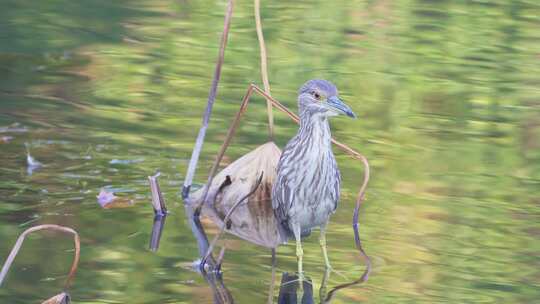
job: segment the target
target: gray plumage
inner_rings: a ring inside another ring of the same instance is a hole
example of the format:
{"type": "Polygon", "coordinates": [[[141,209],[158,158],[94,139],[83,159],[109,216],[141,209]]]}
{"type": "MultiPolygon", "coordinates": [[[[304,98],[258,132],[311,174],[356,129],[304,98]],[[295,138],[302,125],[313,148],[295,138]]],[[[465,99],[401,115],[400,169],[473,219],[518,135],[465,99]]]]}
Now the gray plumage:
{"type": "Polygon", "coordinates": [[[319,226],[323,229],[326,225],[331,214],[336,210],[340,194],[340,188],[341,176],[331,146],[331,134],[328,120],[330,116],[340,115],[355,116],[351,109],[339,99],[336,87],[330,82],[323,80],[309,80],[299,90],[298,102],[300,121],[300,126],[298,132],[287,144],[283,150],[277,169],[277,178],[272,190],[272,206],[276,217],[280,225],[282,236],[287,237],[295,237],[295,229],[299,229],[301,237],[309,235],[312,228],[319,226]]]}

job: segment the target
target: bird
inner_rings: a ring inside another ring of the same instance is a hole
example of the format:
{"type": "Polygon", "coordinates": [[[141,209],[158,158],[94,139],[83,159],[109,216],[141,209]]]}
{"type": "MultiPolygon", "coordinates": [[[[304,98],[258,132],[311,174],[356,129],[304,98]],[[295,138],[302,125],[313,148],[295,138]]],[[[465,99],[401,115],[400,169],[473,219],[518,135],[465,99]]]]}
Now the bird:
{"type": "Polygon", "coordinates": [[[277,221],[280,234],[285,241],[291,238],[295,238],[299,280],[304,280],[302,265],[303,253],[301,239],[310,235],[312,228],[320,227],[319,241],[327,270],[332,270],[328,257],[326,245],[326,228],[331,215],[335,212],[339,201],[341,177],[331,145],[331,134],[329,122],[330,117],[341,115],[356,118],[356,114],[340,98],[336,86],[327,80],[317,79],[312,79],[302,85],[298,93],[298,106],[300,121],[300,126],[295,136],[291,138],[284,148],[277,165],[277,174],[272,190],[272,207],[277,221]]]}

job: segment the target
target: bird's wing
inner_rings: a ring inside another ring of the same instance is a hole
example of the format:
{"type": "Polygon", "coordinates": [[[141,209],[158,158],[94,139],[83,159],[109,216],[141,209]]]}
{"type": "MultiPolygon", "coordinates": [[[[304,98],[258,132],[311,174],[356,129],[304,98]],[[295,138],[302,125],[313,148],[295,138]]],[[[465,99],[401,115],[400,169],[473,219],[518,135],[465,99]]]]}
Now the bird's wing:
{"type": "Polygon", "coordinates": [[[288,210],[292,201],[292,195],[290,182],[292,182],[287,178],[289,174],[288,169],[286,169],[284,165],[290,157],[291,151],[294,143],[295,137],[288,142],[283,151],[277,166],[277,175],[273,189],[272,198],[272,206],[279,220],[285,219],[288,210]]]}
{"type": "Polygon", "coordinates": [[[340,196],[340,189],[341,179],[341,175],[336,162],[336,164],[334,167],[334,172],[333,172],[335,179],[334,178],[335,181],[333,186],[334,188],[332,192],[331,190],[332,199],[334,202],[334,212],[337,208],[340,196]]]}
{"type": "Polygon", "coordinates": [[[279,221],[287,220],[287,215],[292,203],[293,198],[293,194],[288,180],[286,175],[278,175],[275,186],[273,192],[272,207],[276,216],[279,221]]]}
{"type": "Polygon", "coordinates": [[[276,219],[278,224],[278,230],[281,237],[285,242],[291,235],[288,222],[289,218],[288,214],[290,207],[291,209],[293,199],[290,185],[286,175],[281,174],[280,175],[278,171],[278,175],[276,179],[272,193],[272,206],[274,213],[276,219]]]}

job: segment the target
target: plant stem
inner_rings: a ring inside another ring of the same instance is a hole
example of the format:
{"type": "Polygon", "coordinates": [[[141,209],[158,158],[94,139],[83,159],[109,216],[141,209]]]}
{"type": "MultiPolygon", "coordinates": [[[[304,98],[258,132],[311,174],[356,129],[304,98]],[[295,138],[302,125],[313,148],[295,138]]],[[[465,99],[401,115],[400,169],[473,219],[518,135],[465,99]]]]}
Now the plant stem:
{"type": "MultiPolygon", "coordinates": [[[[254,10],[256,25],[256,30],[259,43],[260,55],[260,64],[261,74],[264,90],[266,94],[270,95],[270,86],[268,78],[267,63],[267,56],[265,43],[262,29],[262,25],[260,13],[260,0],[254,0],[254,10]]],[[[269,136],[270,140],[273,140],[274,132],[274,125],[273,110],[271,102],[269,99],[266,99],[267,103],[268,126],[269,136]]]]}
{"type": "Polygon", "coordinates": [[[223,63],[225,50],[227,43],[230,26],[233,10],[234,0],[229,0],[224,21],[224,26],[220,42],[219,55],[216,64],[212,83],[207,102],[207,106],[203,118],[202,125],[199,131],[195,144],[186,175],[182,191],[182,196],[184,199],[188,198],[191,185],[205,137],[213,107],[217,93],[217,89],[221,74],[221,70],[223,63]]]}
{"type": "Polygon", "coordinates": [[[10,253],[4,264],[0,273],[0,287],[4,280],[13,262],[27,235],[33,232],[41,230],[53,230],[73,234],[74,238],[75,248],[75,256],[69,273],[65,283],[64,288],[67,289],[71,283],[72,280],[77,269],[80,255],[80,239],[78,233],[74,230],[68,227],[61,226],[52,224],[46,224],[28,228],[20,235],[10,253]]]}

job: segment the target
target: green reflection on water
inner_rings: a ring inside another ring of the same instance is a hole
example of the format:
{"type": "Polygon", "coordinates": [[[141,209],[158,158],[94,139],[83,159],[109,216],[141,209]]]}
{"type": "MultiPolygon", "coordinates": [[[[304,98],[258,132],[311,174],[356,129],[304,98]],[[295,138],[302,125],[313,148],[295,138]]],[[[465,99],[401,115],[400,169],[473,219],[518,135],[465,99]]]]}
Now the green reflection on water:
{"type": "MultiPolygon", "coordinates": [[[[539,5],[533,1],[264,1],[262,14],[269,53],[269,71],[273,95],[294,109],[296,89],[307,79],[320,77],[332,80],[361,119],[354,121],[336,119],[331,123],[336,137],[368,156],[373,172],[361,218],[361,232],[375,268],[368,285],[341,290],[333,303],[367,302],[372,303],[478,303],[487,302],[532,303],[540,297],[538,290],[540,155],[540,82],[539,5]]],[[[5,0],[0,16],[0,127],[20,122],[29,132],[0,134],[15,137],[8,143],[0,143],[0,257],[4,257],[22,229],[37,223],[56,223],[75,227],[82,236],[82,259],[72,292],[76,303],[118,302],[157,303],[213,302],[204,279],[182,267],[197,258],[197,248],[184,217],[178,192],[204,108],[223,20],[224,1],[41,1],[29,3],[5,0]],[[171,211],[157,255],[146,250],[152,218],[146,178],[159,168],[163,173],[162,186],[171,211]],[[100,210],[94,197],[104,185],[136,200],[135,208],[100,210]],[[46,165],[30,176],[26,175],[24,142],[29,142],[33,156],[46,165]],[[113,159],[138,161],[126,164],[110,164],[113,159]]],[[[203,181],[248,83],[259,82],[259,59],[250,0],[237,2],[220,88],[196,180],[203,181]]],[[[20,303],[38,302],[58,292],[71,259],[70,240],[46,235],[30,237],[0,293],[1,302],[20,303]]],[[[232,238],[224,263],[225,281],[238,303],[263,303],[270,275],[268,250],[232,238]]],[[[338,161],[344,177],[343,200],[328,230],[331,263],[351,278],[359,274],[363,266],[353,249],[350,219],[354,196],[361,178],[361,165],[338,153],[338,161]]],[[[232,160],[267,141],[263,100],[256,97],[227,155],[232,160]]],[[[317,241],[312,237],[305,244],[305,267],[317,286],[322,276],[322,264],[317,241]]],[[[277,142],[281,147],[296,129],[284,115],[277,114],[277,142]]],[[[279,248],[278,271],[294,271],[295,262],[293,246],[279,248]]],[[[342,282],[336,276],[331,283],[342,282]]]]}

